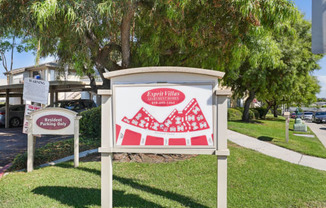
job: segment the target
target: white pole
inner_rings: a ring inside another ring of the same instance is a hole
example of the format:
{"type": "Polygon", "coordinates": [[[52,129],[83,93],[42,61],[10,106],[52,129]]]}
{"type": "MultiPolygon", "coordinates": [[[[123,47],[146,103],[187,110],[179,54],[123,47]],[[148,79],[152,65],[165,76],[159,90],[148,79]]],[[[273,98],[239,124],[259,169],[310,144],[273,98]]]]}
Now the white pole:
{"type": "MultiPolygon", "coordinates": [[[[113,154],[110,152],[102,152],[101,155],[101,204],[102,208],[112,208],[113,204],[113,183],[112,185],[113,179],[113,154]]],[[[113,147],[113,139],[112,108],[112,100],[111,96],[112,94],[111,90],[99,90],[98,94],[102,95],[102,104],[101,123],[101,148],[107,148],[109,149],[113,147]]]]}
{"type": "Polygon", "coordinates": [[[33,171],[34,155],[35,150],[35,146],[34,141],[35,143],[35,138],[32,133],[32,122],[31,118],[27,118],[28,120],[28,129],[27,152],[27,172],[29,172],[33,171]]]}
{"type": "Polygon", "coordinates": [[[227,155],[228,157],[227,141],[227,95],[229,95],[228,91],[216,91],[217,98],[216,96],[217,110],[217,126],[215,134],[217,135],[216,150],[222,152],[227,152],[227,154],[217,154],[217,208],[227,208],[227,155]]]}
{"type": "Polygon", "coordinates": [[[74,167],[78,167],[79,165],[79,121],[81,117],[82,116],[76,116],[75,120],[73,121],[75,122],[74,127],[74,167]]]}

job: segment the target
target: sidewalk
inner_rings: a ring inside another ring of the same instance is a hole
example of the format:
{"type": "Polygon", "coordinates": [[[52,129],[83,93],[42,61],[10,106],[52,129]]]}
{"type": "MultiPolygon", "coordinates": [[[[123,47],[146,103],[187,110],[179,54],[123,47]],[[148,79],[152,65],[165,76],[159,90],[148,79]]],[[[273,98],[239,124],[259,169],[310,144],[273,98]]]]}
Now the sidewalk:
{"type": "Polygon", "coordinates": [[[305,166],[320,170],[326,171],[326,159],[319,158],[305,155],[277,146],[267,142],[261,141],[255,138],[244,135],[230,130],[227,130],[227,137],[230,141],[239,145],[246,148],[254,150],[266,155],[283,160],[288,162],[305,166]]]}
{"type": "Polygon", "coordinates": [[[314,133],[324,146],[326,149],[326,125],[324,124],[319,124],[306,122],[307,125],[314,133]]]}

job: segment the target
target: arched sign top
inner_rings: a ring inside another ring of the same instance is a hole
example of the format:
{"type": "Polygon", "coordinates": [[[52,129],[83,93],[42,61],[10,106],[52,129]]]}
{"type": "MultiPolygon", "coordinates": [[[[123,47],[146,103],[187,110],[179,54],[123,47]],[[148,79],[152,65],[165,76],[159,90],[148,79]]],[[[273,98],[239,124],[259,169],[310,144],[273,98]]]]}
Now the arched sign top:
{"type": "Polygon", "coordinates": [[[104,76],[105,78],[109,79],[122,76],[135,74],[154,73],[182,73],[193,74],[204,75],[214,77],[220,79],[222,79],[225,73],[223,72],[198,68],[180,67],[161,67],[155,66],[157,67],[149,67],[133,68],[121,70],[110,72],[105,73],[104,76]]]}
{"type": "Polygon", "coordinates": [[[35,116],[41,113],[43,114],[47,112],[58,112],[58,113],[62,112],[66,114],[73,116],[71,117],[76,117],[78,113],[64,108],[58,108],[48,107],[50,108],[46,108],[32,112],[30,115],[31,116],[35,116]]]}
{"type": "Polygon", "coordinates": [[[76,112],[67,109],[61,108],[46,108],[44,109],[38,110],[31,113],[27,119],[32,123],[30,131],[33,135],[41,134],[56,135],[68,135],[75,134],[76,130],[75,123],[82,117],[78,116],[76,112]]]}

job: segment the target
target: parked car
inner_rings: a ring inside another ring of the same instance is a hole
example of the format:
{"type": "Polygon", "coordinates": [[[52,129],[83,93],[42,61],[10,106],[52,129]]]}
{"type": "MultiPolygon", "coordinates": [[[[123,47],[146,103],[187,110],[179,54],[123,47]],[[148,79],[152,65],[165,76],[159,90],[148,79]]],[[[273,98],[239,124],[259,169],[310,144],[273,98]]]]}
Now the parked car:
{"type": "Polygon", "coordinates": [[[312,118],[312,121],[316,123],[326,123],[326,112],[315,112],[312,118]]]}
{"type": "Polygon", "coordinates": [[[72,110],[79,113],[80,112],[90,109],[94,107],[97,107],[96,103],[92,100],[85,99],[81,99],[77,100],[64,100],[58,101],[47,107],[58,107],[67,109],[72,110]]]}
{"type": "Polygon", "coordinates": [[[312,120],[313,112],[304,112],[301,116],[302,119],[305,120],[312,120]]]}
{"type": "MultiPolygon", "coordinates": [[[[10,105],[9,108],[9,123],[10,127],[18,127],[22,125],[24,120],[25,105],[10,105]]],[[[0,110],[0,125],[5,125],[5,107],[1,107],[0,110]]]]}
{"type": "MultiPolygon", "coordinates": [[[[292,113],[291,114],[291,118],[296,118],[296,113],[294,112],[292,113]]],[[[298,115],[297,115],[299,119],[302,115],[302,113],[300,112],[298,112],[298,115]]]]}

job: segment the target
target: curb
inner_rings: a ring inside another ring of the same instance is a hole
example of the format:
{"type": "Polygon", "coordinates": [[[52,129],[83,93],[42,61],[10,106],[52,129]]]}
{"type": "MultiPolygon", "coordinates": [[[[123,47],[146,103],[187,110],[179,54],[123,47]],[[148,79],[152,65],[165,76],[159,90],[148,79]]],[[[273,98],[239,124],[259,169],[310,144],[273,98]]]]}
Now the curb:
{"type": "MultiPolygon", "coordinates": [[[[69,156],[62,158],[61,159],[46,163],[38,166],[38,167],[43,168],[41,167],[53,166],[60,163],[65,162],[72,160],[74,160],[74,155],[70,155],[72,156],[69,156]]],[[[91,149],[93,150],[89,150],[79,153],[79,158],[85,157],[90,154],[97,153],[98,151],[98,149],[91,149]]]]}
{"type": "MultiPolygon", "coordinates": [[[[68,156],[60,159],[37,166],[38,167],[43,168],[41,167],[53,166],[60,163],[65,162],[72,160],[74,160],[74,155],[70,155],[72,156],[68,156]]],[[[79,158],[81,158],[85,157],[90,154],[97,153],[98,151],[98,149],[91,149],[93,150],[89,150],[79,153],[79,158]]],[[[0,179],[5,175],[5,171],[9,168],[11,167],[12,163],[9,163],[1,169],[0,170],[0,179]]],[[[20,170],[16,171],[18,172],[23,171],[24,169],[20,170]]]]}
{"type": "Polygon", "coordinates": [[[12,164],[13,163],[10,163],[4,166],[4,167],[0,169],[0,180],[4,175],[6,170],[10,168],[12,164]]]}

